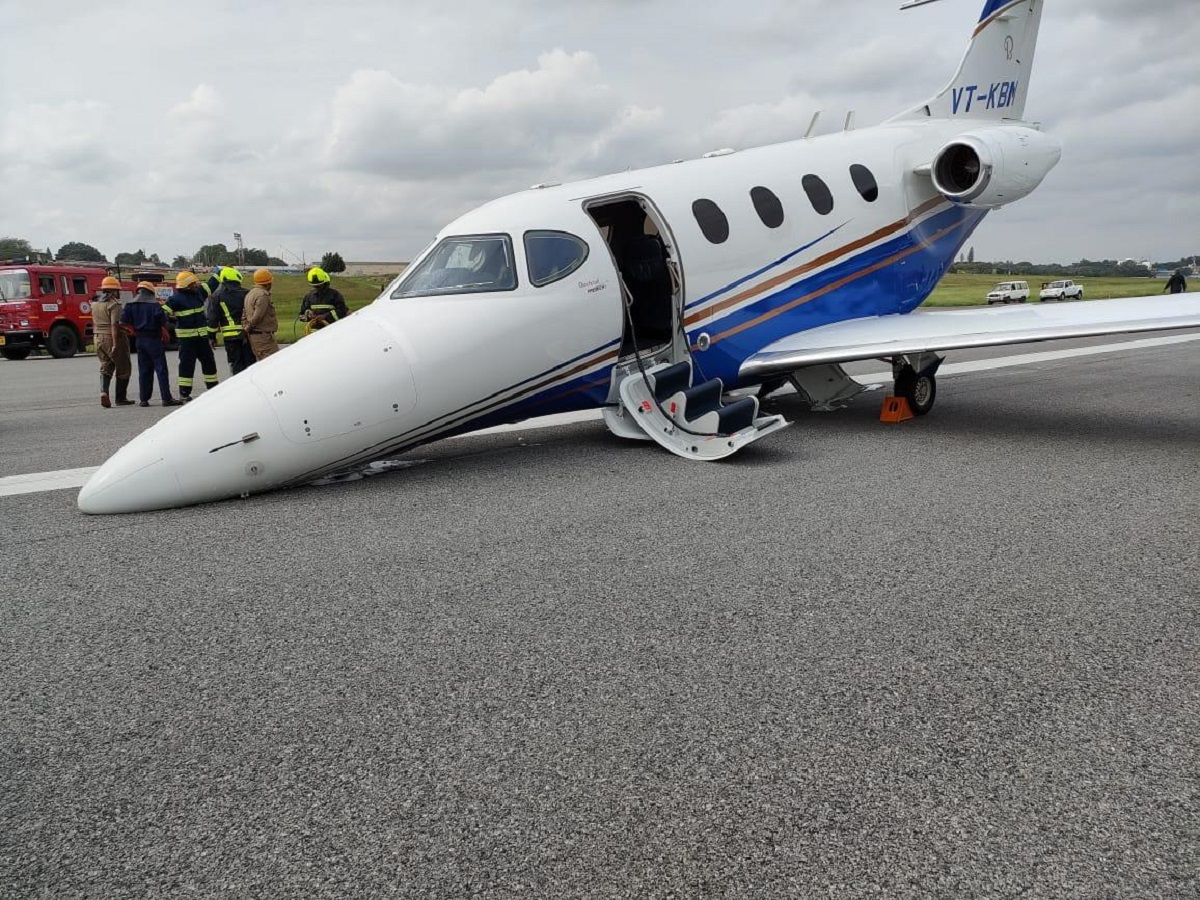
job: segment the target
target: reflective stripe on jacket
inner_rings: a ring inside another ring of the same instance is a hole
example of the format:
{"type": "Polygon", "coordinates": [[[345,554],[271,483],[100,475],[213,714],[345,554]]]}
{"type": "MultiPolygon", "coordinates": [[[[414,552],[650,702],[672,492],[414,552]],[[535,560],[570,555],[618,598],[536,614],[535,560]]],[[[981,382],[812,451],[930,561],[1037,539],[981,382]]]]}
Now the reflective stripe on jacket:
{"type": "Polygon", "coordinates": [[[179,339],[196,338],[207,338],[210,332],[205,321],[205,310],[202,296],[197,292],[190,289],[173,292],[164,305],[164,310],[176,320],[176,334],[179,339]]]}
{"type": "Polygon", "coordinates": [[[226,323],[220,326],[219,331],[222,336],[227,339],[232,338],[240,338],[243,334],[242,326],[237,322],[234,319],[227,304],[222,300],[219,304],[225,316],[226,323]]]}

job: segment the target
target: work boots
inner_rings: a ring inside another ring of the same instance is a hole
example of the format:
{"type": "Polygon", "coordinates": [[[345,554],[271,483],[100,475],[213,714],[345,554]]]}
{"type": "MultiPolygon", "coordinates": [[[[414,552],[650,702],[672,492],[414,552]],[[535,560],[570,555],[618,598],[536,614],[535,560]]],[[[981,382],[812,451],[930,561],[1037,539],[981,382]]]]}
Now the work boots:
{"type": "Polygon", "coordinates": [[[167,407],[182,406],[184,401],[172,397],[168,397],[162,400],[162,406],[167,407]]]}
{"type": "MultiPolygon", "coordinates": [[[[133,405],[134,401],[129,400],[127,395],[130,378],[118,378],[116,381],[116,405],[121,406],[133,405]]],[[[105,405],[102,397],[102,404],[105,405]]]]}
{"type": "Polygon", "coordinates": [[[110,398],[109,393],[105,391],[101,393],[100,399],[100,403],[102,407],[107,408],[111,408],[112,404],[110,398]]]}

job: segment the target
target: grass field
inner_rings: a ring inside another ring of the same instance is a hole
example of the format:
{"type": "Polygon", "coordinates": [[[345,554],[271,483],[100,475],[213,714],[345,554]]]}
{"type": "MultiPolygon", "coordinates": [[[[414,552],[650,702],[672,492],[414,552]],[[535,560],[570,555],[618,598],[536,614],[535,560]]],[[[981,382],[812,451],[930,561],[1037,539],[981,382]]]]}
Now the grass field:
{"type": "MultiPolygon", "coordinates": [[[[278,275],[273,286],[272,295],[279,323],[278,339],[283,342],[289,342],[304,335],[305,322],[296,322],[302,298],[311,288],[301,275],[278,275]]],[[[341,292],[352,311],[369,304],[395,276],[334,276],[331,285],[341,292]]],[[[249,290],[252,286],[248,277],[244,284],[249,290]]]]}
{"type": "MultiPolygon", "coordinates": [[[[1024,275],[1019,274],[998,276],[992,275],[950,274],[944,277],[924,306],[965,306],[985,304],[988,291],[1001,281],[1023,280],[1029,282],[1031,302],[1036,302],[1042,283],[1058,279],[1048,276],[1024,275]]],[[[1083,285],[1085,299],[1102,299],[1107,298],[1157,295],[1162,292],[1164,285],[1162,279],[1117,277],[1113,278],[1076,279],[1078,283],[1083,285]]]]}
{"type": "MultiPolygon", "coordinates": [[[[923,306],[930,307],[948,307],[984,305],[989,290],[1000,281],[1025,280],[1030,284],[1031,302],[1035,302],[1042,283],[1054,280],[1048,276],[1020,275],[992,276],[968,274],[950,274],[945,277],[923,306]]],[[[304,322],[297,320],[301,300],[310,288],[301,275],[278,275],[274,284],[273,297],[279,322],[279,342],[291,342],[304,336],[304,322]]],[[[1096,278],[1078,280],[1083,285],[1086,300],[1128,296],[1151,296],[1161,294],[1164,284],[1162,280],[1147,278],[1096,278]]],[[[369,304],[391,280],[393,276],[335,276],[332,283],[345,297],[350,309],[356,310],[369,304]]],[[[244,283],[248,289],[253,285],[247,277],[244,283]]]]}
{"type": "MultiPolygon", "coordinates": [[[[964,306],[985,304],[988,291],[1000,281],[1023,280],[1030,284],[1031,300],[1036,301],[1042,283],[1057,280],[1047,276],[1023,275],[1000,276],[986,275],[950,274],[945,277],[926,302],[926,306],[964,306]]],[[[1128,296],[1152,296],[1162,292],[1165,283],[1157,278],[1107,278],[1077,279],[1083,286],[1086,300],[1128,296]]],[[[392,279],[387,276],[335,277],[332,284],[344,294],[352,310],[369,304],[392,279]]],[[[283,323],[293,321],[298,313],[300,301],[309,288],[301,276],[278,276],[273,295],[282,330],[283,323]]]]}
{"type": "MultiPolygon", "coordinates": [[[[1025,280],[1030,284],[1031,302],[1037,302],[1037,296],[1043,282],[1058,280],[1047,276],[1022,275],[998,276],[963,274],[950,274],[945,277],[924,305],[928,307],[972,306],[985,304],[988,291],[1000,281],[1025,280]]],[[[280,324],[279,341],[289,341],[304,336],[304,322],[296,323],[300,302],[308,287],[301,276],[278,276],[273,295],[280,324]]],[[[1148,278],[1096,278],[1077,280],[1083,285],[1085,299],[1098,299],[1129,296],[1150,296],[1162,293],[1164,281],[1148,278]]],[[[344,295],[351,309],[357,309],[370,303],[391,280],[388,276],[362,276],[358,277],[334,277],[333,283],[344,295]]]]}

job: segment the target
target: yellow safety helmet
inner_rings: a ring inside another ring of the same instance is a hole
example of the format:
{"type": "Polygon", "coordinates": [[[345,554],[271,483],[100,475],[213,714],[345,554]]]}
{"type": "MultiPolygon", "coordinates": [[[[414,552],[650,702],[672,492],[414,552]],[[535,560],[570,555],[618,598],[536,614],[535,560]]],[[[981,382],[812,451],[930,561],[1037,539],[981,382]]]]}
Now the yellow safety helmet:
{"type": "Polygon", "coordinates": [[[136,290],[145,290],[152,294],[155,294],[156,288],[154,284],[148,281],[139,281],[136,286],[136,290]]]}
{"type": "Polygon", "coordinates": [[[195,286],[199,284],[199,280],[195,273],[188,271],[182,271],[175,277],[175,285],[177,290],[184,290],[195,286]]]}
{"type": "Polygon", "coordinates": [[[270,270],[263,268],[259,268],[253,273],[253,282],[258,285],[271,284],[273,280],[273,276],[270,270]]]}
{"type": "Polygon", "coordinates": [[[219,282],[230,282],[241,283],[242,279],[241,273],[235,268],[226,266],[221,269],[218,276],[219,282]]]}
{"type": "Polygon", "coordinates": [[[330,275],[319,267],[312,267],[307,274],[306,279],[311,285],[326,284],[330,283],[330,275]]]}
{"type": "Polygon", "coordinates": [[[103,291],[115,291],[119,292],[121,289],[121,285],[118,279],[110,275],[104,277],[101,282],[100,289],[103,291]]]}

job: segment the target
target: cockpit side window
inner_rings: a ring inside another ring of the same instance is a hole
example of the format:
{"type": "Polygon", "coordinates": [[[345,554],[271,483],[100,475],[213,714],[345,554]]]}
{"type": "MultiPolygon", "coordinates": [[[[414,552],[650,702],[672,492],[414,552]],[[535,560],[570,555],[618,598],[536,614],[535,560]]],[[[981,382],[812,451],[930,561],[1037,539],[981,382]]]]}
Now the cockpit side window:
{"type": "Polygon", "coordinates": [[[524,239],[530,283],[537,287],[548,285],[565,277],[579,268],[587,259],[589,252],[589,244],[574,235],[558,231],[531,231],[525,233],[524,239]]]}
{"type": "Polygon", "coordinates": [[[417,266],[403,274],[397,287],[390,295],[393,299],[408,297],[493,292],[514,290],[517,286],[511,238],[506,234],[453,236],[443,239],[417,266]]]}

